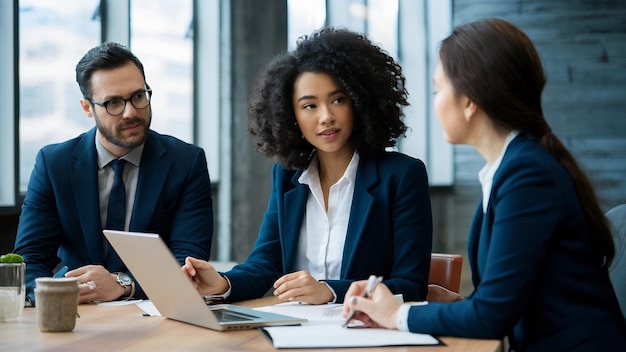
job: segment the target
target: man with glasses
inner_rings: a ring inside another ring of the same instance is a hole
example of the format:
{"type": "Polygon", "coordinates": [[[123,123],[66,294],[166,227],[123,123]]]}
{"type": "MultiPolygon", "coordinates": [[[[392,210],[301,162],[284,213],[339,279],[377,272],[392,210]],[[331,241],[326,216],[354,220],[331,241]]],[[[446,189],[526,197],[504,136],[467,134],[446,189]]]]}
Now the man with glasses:
{"type": "Polygon", "coordinates": [[[54,275],[78,278],[80,284],[80,302],[105,301],[146,297],[140,287],[103,236],[102,229],[126,230],[159,234],[182,265],[186,256],[196,256],[208,260],[211,248],[213,222],[210,180],[204,151],[200,148],[150,130],[152,91],[146,82],[143,64],[126,47],[113,43],[104,43],[87,52],[76,66],[76,79],[83,96],[80,103],[86,116],[95,120],[96,127],[66,142],[46,146],[39,151],[29,183],[20,218],[14,251],[24,257],[26,264],[27,298],[34,304],[34,278],[54,275]]]}

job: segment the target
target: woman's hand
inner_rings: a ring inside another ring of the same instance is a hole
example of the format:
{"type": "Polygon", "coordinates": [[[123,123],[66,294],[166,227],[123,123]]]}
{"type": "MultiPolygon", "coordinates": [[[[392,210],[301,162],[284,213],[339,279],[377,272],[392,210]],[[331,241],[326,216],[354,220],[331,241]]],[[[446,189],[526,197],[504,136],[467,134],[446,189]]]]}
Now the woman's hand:
{"type": "Polygon", "coordinates": [[[434,284],[429,284],[428,287],[427,301],[432,302],[436,302],[449,303],[462,300],[465,298],[460,295],[441,286],[434,284]]]}
{"type": "Polygon", "coordinates": [[[363,292],[367,284],[367,280],[352,283],[346,294],[343,309],[343,316],[347,317],[352,309],[357,312],[353,319],[362,321],[366,326],[373,327],[382,327],[390,329],[397,329],[397,322],[396,322],[398,311],[401,305],[393,296],[393,295],[385,285],[381,283],[376,286],[371,297],[367,298],[363,298],[363,292]]]}
{"type": "Polygon", "coordinates": [[[201,294],[222,294],[229,290],[229,286],[228,281],[217,272],[213,266],[206,261],[197,259],[192,257],[187,257],[184,264],[181,269],[190,279],[194,285],[197,291],[201,294]]]}
{"type": "Polygon", "coordinates": [[[313,278],[309,272],[305,271],[301,271],[283,275],[273,284],[274,290],[273,294],[283,301],[297,301],[312,304],[324,304],[333,300],[334,296],[326,284],[313,278]]]}

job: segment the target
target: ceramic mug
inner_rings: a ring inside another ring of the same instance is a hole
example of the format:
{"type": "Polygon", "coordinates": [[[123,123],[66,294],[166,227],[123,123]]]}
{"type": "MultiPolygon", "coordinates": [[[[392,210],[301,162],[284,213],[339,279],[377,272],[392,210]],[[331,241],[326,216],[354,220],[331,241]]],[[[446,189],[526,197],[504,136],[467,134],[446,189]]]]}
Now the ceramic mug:
{"type": "Polygon", "coordinates": [[[79,293],[78,278],[74,277],[53,278],[47,277],[35,278],[35,301],[38,323],[40,330],[44,332],[67,332],[73,330],[76,322],[79,293]]]}

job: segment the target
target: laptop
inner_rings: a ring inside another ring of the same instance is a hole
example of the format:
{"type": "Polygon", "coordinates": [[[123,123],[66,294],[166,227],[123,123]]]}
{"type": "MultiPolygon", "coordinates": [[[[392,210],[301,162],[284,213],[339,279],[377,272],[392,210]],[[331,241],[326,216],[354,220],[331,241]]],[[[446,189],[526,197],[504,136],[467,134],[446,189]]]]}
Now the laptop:
{"type": "Polygon", "coordinates": [[[162,239],[156,234],[108,230],[102,230],[105,236],[135,278],[161,315],[171,319],[220,331],[250,329],[267,326],[288,325],[299,325],[307,320],[230,304],[207,305],[204,299],[197,291],[190,280],[181,269],[180,265],[162,239]]]}

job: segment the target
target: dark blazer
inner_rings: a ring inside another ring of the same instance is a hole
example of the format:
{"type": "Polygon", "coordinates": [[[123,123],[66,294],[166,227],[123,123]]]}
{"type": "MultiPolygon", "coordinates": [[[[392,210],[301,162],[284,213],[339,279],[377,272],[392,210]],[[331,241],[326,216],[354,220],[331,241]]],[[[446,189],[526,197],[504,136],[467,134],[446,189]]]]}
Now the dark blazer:
{"type": "MultiPolygon", "coordinates": [[[[22,255],[26,263],[27,294],[34,303],[34,278],[52,276],[52,271],[58,264],[67,265],[70,270],[89,264],[102,264],[111,272],[128,271],[115,253],[108,253],[108,259],[104,255],[104,241],[99,206],[97,154],[94,141],[96,128],[73,139],[59,144],[45,146],[39,151],[29,183],[19,222],[14,252],[22,255]]],[[[205,155],[201,148],[183,142],[171,136],[165,136],[150,130],[142,155],[134,204],[130,225],[130,231],[158,233],[182,265],[187,255],[208,260],[210,254],[213,224],[211,190],[205,155]]],[[[142,298],[146,295],[137,284],[136,297],[142,298]]]]}
{"type": "Polygon", "coordinates": [[[601,268],[602,259],[592,253],[589,244],[593,240],[570,177],[562,166],[542,147],[532,139],[519,134],[510,144],[495,175],[487,209],[484,215],[480,203],[470,230],[468,246],[468,257],[475,289],[465,300],[451,304],[433,303],[420,307],[411,307],[409,315],[409,327],[411,331],[439,335],[501,339],[507,334],[515,351],[623,351],[626,345],[626,326],[606,269],[601,268]]]}
{"type": "MultiPolygon", "coordinates": [[[[350,283],[355,280],[365,279],[371,274],[384,276],[384,281],[394,293],[403,293],[405,300],[420,300],[426,297],[432,239],[432,220],[427,176],[424,164],[419,160],[397,153],[386,153],[377,159],[361,155],[357,171],[353,198],[342,261],[341,280],[325,280],[335,291],[338,302],[342,302],[350,283]]],[[[295,271],[296,258],[301,226],[310,191],[307,185],[301,184],[297,181],[302,172],[287,169],[275,164],[272,170],[272,192],[259,235],[253,250],[245,262],[225,273],[231,284],[232,292],[229,299],[238,300],[262,297],[277,279],[284,274],[295,271]]]]}

